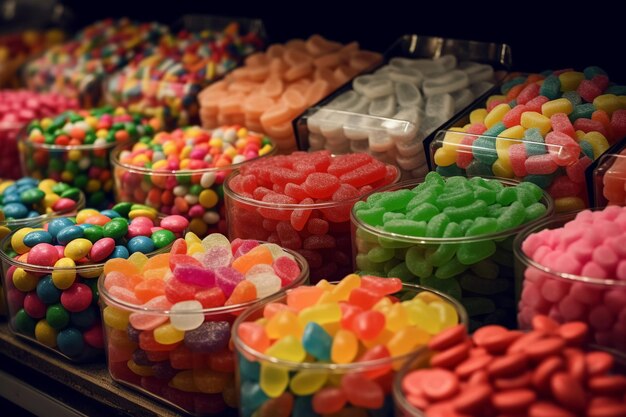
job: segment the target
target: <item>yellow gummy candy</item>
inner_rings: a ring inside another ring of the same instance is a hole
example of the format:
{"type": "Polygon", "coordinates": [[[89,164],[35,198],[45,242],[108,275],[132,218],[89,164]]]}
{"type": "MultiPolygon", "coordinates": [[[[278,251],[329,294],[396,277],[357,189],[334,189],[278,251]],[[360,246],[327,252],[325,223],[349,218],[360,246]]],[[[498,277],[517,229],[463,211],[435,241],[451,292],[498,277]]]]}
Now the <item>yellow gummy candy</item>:
{"type": "Polygon", "coordinates": [[[160,326],[154,329],[154,337],[155,341],[161,344],[167,345],[176,343],[182,341],[184,338],[185,332],[177,329],[169,323],[160,326]]]}
{"type": "Polygon", "coordinates": [[[410,324],[421,328],[430,334],[437,334],[440,330],[440,324],[439,324],[436,316],[437,312],[432,309],[423,301],[419,299],[412,299],[414,300],[402,302],[406,309],[409,317],[409,322],[410,324]]]}
{"type": "Polygon", "coordinates": [[[409,325],[409,319],[408,314],[404,307],[399,303],[394,303],[391,307],[386,315],[386,327],[389,331],[396,332],[405,327],[409,325]]]}
{"type": "Polygon", "coordinates": [[[458,315],[456,309],[450,303],[443,301],[434,301],[429,304],[429,307],[437,312],[440,325],[442,330],[455,326],[459,321],[458,315]]]}
{"type": "Polygon", "coordinates": [[[303,327],[310,322],[314,322],[320,324],[338,322],[341,320],[341,310],[339,304],[335,303],[329,303],[325,304],[319,304],[305,308],[298,314],[298,319],[303,327]]]}
{"type": "Polygon", "coordinates": [[[223,392],[226,385],[230,378],[230,374],[216,372],[206,369],[195,369],[193,372],[193,379],[195,387],[201,392],[209,394],[217,394],[223,392]]]}
{"type": "Polygon", "coordinates": [[[103,311],[103,320],[106,325],[115,329],[122,330],[126,331],[129,323],[129,317],[130,313],[111,306],[106,306],[103,311]]]}
{"type": "Polygon", "coordinates": [[[148,260],[148,257],[144,254],[140,252],[136,252],[132,254],[129,256],[128,261],[134,265],[141,271],[148,260]]]}
{"type": "Polygon", "coordinates": [[[349,330],[341,329],[336,334],[333,340],[331,351],[331,360],[335,363],[341,364],[350,363],[354,360],[358,352],[359,343],[355,334],[349,330]]]}
{"type": "Polygon", "coordinates": [[[300,341],[295,337],[290,335],[280,339],[266,350],[265,354],[269,356],[288,361],[297,362],[303,362],[306,356],[306,353],[300,341]]]}
{"type": "Polygon", "coordinates": [[[585,78],[584,74],[580,72],[573,71],[569,71],[560,74],[559,79],[561,86],[561,92],[572,91],[577,89],[579,85],[585,78]]]}
{"type": "Polygon", "coordinates": [[[184,371],[178,372],[170,382],[170,386],[179,390],[187,392],[200,392],[195,384],[192,370],[186,370],[184,371]]]}
{"type": "Polygon", "coordinates": [[[560,98],[555,100],[549,101],[543,104],[541,109],[543,115],[549,118],[553,115],[559,113],[563,113],[569,115],[573,110],[573,105],[569,100],[564,98],[560,98]]]}
{"type": "Polygon", "coordinates": [[[469,117],[471,125],[472,124],[479,123],[483,123],[488,113],[486,109],[480,108],[482,109],[477,109],[472,111],[469,117]]]}
{"type": "Polygon", "coordinates": [[[434,158],[435,165],[444,167],[452,165],[456,162],[456,156],[457,158],[456,152],[448,149],[440,148],[435,151],[434,158]]]}
{"type": "Polygon", "coordinates": [[[514,178],[514,172],[510,163],[510,159],[502,160],[504,159],[497,159],[492,165],[492,169],[493,173],[496,177],[507,178],[514,178]]]}
{"type": "Polygon", "coordinates": [[[412,351],[417,347],[427,344],[431,337],[427,332],[412,326],[408,326],[395,333],[386,345],[392,357],[406,354],[412,351]]]}
{"type": "Polygon", "coordinates": [[[601,154],[603,154],[610,146],[606,138],[601,133],[596,131],[592,131],[585,134],[582,140],[584,140],[591,144],[593,150],[594,158],[595,159],[599,158],[601,154]]]}
{"type": "Polygon", "coordinates": [[[485,126],[489,129],[497,123],[501,121],[504,117],[511,109],[510,105],[506,103],[502,103],[494,107],[488,114],[485,118],[484,122],[485,126]]]}
{"type": "Polygon", "coordinates": [[[298,372],[291,380],[289,386],[291,391],[296,395],[303,396],[312,395],[324,386],[328,378],[328,373],[324,371],[314,370],[304,370],[298,372]]]}
{"type": "Polygon", "coordinates": [[[555,212],[560,213],[574,211],[582,210],[586,207],[584,201],[577,197],[565,197],[563,198],[558,198],[554,200],[555,206],[555,212]]]}
{"type": "Polygon", "coordinates": [[[377,337],[371,340],[363,340],[362,343],[368,350],[375,346],[380,345],[386,345],[393,336],[395,334],[384,328],[377,337]]]}
{"type": "Polygon", "coordinates": [[[546,137],[545,136],[552,128],[550,119],[543,115],[539,113],[530,111],[522,113],[521,120],[521,124],[525,129],[534,128],[538,128],[542,136],[546,137]]]}
{"type": "Polygon", "coordinates": [[[286,368],[266,363],[262,363],[260,373],[260,387],[266,395],[272,398],[275,398],[281,395],[287,387],[289,383],[289,374],[286,368]]]}
{"type": "Polygon", "coordinates": [[[270,339],[279,339],[290,335],[300,339],[302,335],[304,327],[300,323],[295,313],[289,310],[283,310],[278,312],[267,321],[265,331],[270,339]]]}
{"type": "Polygon", "coordinates": [[[331,293],[335,302],[344,301],[348,300],[349,296],[353,289],[360,287],[361,283],[361,277],[356,274],[350,274],[345,277],[332,289],[331,293]]]}
{"type": "Polygon", "coordinates": [[[127,367],[134,373],[140,376],[153,376],[154,372],[151,366],[143,366],[136,364],[132,359],[127,362],[127,367]]]}
{"type": "Polygon", "coordinates": [[[595,97],[593,104],[597,110],[603,110],[607,112],[609,116],[616,110],[624,108],[622,102],[616,95],[612,94],[606,94],[595,97]]]}

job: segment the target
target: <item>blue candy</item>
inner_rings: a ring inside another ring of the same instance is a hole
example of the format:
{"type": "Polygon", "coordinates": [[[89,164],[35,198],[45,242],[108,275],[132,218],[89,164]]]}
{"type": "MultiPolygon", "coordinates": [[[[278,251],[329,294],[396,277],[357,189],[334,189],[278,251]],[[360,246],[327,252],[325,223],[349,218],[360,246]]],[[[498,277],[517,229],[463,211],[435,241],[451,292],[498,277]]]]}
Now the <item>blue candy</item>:
{"type": "Polygon", "coordinates": [[[316,413],[313,409],[312,404],[312,396],[297,396],[294,403],[294,408],[292,413],[293,417],[319,417],[320,415],[316,413]]]}
{"type": "Polygon", "coordinates": [[[83,339],[82,332],[75,328],[68,328],[59,332],[57,336],[57,345],[60,351],[64,354],[69,357],[75,357],[79,355],[83,352],[85,345],[83,339]]]}
{"type": "Polygon", "coordinates": [[[64,228],[57,232],[56,239],[60,245],[65,245],[73,240],[81,238],[84,236],[84,232],[82,228],[76,225],[72,225],[64,228]]]}
{"type": "Polygon", "coordinates": [[[242,412],[243,416],[248,417],[252,415],[257,409],[266,402],[269,398],[263,391],[258,383],[248,381],[244,381],[241,386],[241,404],[242,412]]]}
{"type": "Polygon", "coordinates": [[[121,217],[119,213],[114,210],[104,210],[100,212],[100,214],[108,217],[111,219],[115,218],[119,218],[121,217]]]}
{"type": "MultiPolygon", "coordinates": [[[[6,196],[5,197],[5,204],[3,207],[3,211],[6,218],[20,219],[26,217],[29,211],[26,206],[18,202],[9,202],[7,205],[6,196]]],[[[19,202],[19,196],[18,199],[19,202]]]]}
{"type": "Polygon", "coordinates": [[[314,322],[310,322],[305,327],[302,338],[303,347],[307,352],[316,358],[321,361],[326,361],[330,360],[332,343],[333,339],[320,325],[314,322]]]}
{"type": "Polygon", "coordinates": [[[75,222],[67,218],[62,217],[60,218],[56,218],[52,220],[48,223],[48,231],[52,236],[56,238],[57,234],[66,227],[75,225],[75,222]]]}
{"type": "Polygon", "coordinates": [[[125,246],[119,245],[117,245],[109,257],[109,259],[117,258],[121,258],[126,259],[130,256],[130,254],[128,250],[125,246]]]}
{"type": "Polygon", "coordinates": [[[96,311],[96,307],[91,306],[86,309],[80,312],[70,313],[70,322],[75,326],[79,328],[87,329],[91,327],[96,323],[98,315],[96,311]]]}
{"type": "Polygon", "coordinates": [[[48,232],[43,230],[36,230],[26,234],[22,242],[27,246],[32,248],[37,244],[41,243],[45,243],[52,244],[53,239],[52,235],[48,232]]]}
{"type": "Polygon", "coordinates": [[[47,275],[42,277],[37,284],[36,293],[40,300],[44,303],[48,305],[55,304],[60,302],[60,298],[62,291],[57,288],[53,283],[51,275],[47,275]]]}
{"type": "Polygon", "coordinates": [[[145,236],[136,236],[129,240],[127,244],[128,249],[130,254],[137,252],[140,252],[146,254],[151,252],[155,250],[155,246],[153,241],[149,238],[145,236]]]}

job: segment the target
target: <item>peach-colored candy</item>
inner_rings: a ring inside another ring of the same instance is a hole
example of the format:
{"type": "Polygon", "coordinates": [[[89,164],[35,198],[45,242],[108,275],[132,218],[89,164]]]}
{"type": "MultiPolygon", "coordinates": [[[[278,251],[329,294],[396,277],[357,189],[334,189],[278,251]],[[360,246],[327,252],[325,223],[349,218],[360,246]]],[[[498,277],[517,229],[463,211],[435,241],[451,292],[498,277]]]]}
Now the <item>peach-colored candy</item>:
{"type": "Polygon", "coordinates": [[[244,274],[251,268],[255,265],[264,264],[271,265],[273,262],[273,257],[270,251],[267,247],[263,246],[258,246],[253,249],[245,254],[235,259],[232,263],[232,267],[240,272],[244,274]]]}
{"type": "Polygon", "coordinates": [[[128,276],[136,275],[140,274],[140,270],[138,269],[136,265],[126,259],[122,258],[114,258],[105,263],[103,271],[106,276],[111,272],[116,271],[128,276]]]}
{"type": "MultiPolygon", "coordinates": [[[[163,314],[137,313],[132,313],[129,317],[130,324],[136,329],[141,330],[151,330],[166,322],[168,320],[168,316],[163,314]]],[[[164,295],[154,298],[142,305],[142,307],[151,310],[158,310],[162,311],[171,309],[172,303],[168,301],[164,295]]]]}
{"type": "Polygon", "coordinates": [[[199,94],[200,114],[203,126],[207,128],[214,128],[224,124],[243,124],[249,129],[265,133],[277,140],[277,148],[285,154],[295,148],[295,138],[291,122],[308,107],[318,102],[340,86],[379,62],[382,58],[380,54],[361,50],[356,42],[345,45],[327,40],[319,35],[313,35],[308,40],[294,39],[283,45],[277,44],[269,46],[266,52],[253,54],[246,58],[243,66],[232,71],[223,80],[208,87],[199,94]]]}

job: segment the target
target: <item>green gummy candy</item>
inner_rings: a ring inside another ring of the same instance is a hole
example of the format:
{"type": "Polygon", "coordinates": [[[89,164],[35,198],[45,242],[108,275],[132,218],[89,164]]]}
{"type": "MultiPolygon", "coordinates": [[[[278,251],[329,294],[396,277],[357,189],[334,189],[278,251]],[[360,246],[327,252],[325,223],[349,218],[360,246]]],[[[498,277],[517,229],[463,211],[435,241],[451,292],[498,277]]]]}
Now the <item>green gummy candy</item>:
{"type": "Polygon", "coordinates": [[[507,230],[516,227],[520,225],[524,222],[526,215],[525,208],[523,204],[518,201],[514,201],[509,207],[504,209],[500,216],[496,219],[500,230],[507,230]]]}
{"type": "Polygon", "coordinates": [[[372,208],[363,210],[359,210],[355,212],[356,217],[365,223],[374,226],[378,226],[383,225],[383,216],[386,211],[383,207],[376,207],[372,208]]]}
{"type": "Polygon", "coordinates": [[[468,267],[468,265],[462,264],[457,258],[453,258],[448,262],[444,265],[438,268],[435,273],[435,276],[440,279],[448,279],[456,276],[464,272],[468,267]]]}
{"type": "Polygon", "coordinates": [[[401,220],[391,220],[384,223],[383,229],[388,232],[400,234],[410,236],[424,236],[427,230],[427,223],[423,221],[420,222],[405,219],[401,220]]]}
{"type": "Polygon", "coordinates": [[[405,242],[399,240],[395,238],[390,238],[382,236],[378,237],[378,242],[382,247],[395,249],[398,248],[404,248],[409,247],[414,244],[413,243],[405,242]]]}
{"type": "Polygon", "coordinates": [[[462,207],[472,203],[474,199],[473,191],[468,189],[462,189],[455,192],[447,192],[438,196],[436,200],[436,206],[440,208],[451,207],[462,207]]]}
{"type": "Polygon", "coordinates": [[[394,257],[394,258],[391,259],[384,263],[384,267],[383,269],[385,278],[393,268],[402,262],[402,260],[398,259],[394,257]]]}
{"type": "Polygon", "coordinates": [[[504,188],[506,187],[499,181],[495,180],[485,180],[485,187],[494,191],[498,192],[504,188]]]}
{"type": "Polygon", "coordinates": [[[374,207],[377,201],[378,201],[383,198],[384,198],[385,194],[383,193],[376,193],[369,195],[366,201],[367,203],[370,207],[374,207]]]}
{"type": "Polygon", "coordinates": [[[437,166],[436,169],[436,173],[437,173],[443,176],[451,176],[464,175],[465,171],[457,166],[456,164],[452,164],[452,165],[445,167],[441,166],[437,166]]]}
{"type": "Polygon", "coordinates": [[[469,181],[466,177],[462,176],[455,176],[453,177],[447,178],[444,185],[444,189],[449,189],[461,187],[465,187],[469,185],[469,181]]]}
{"type": "Polygon", "coordinates": [[[365,209],[369,209],[370,208],[369,204],[364,201],[358,201],[354,204],[353,209],[355,212],[359,210],[365,209]]]}
{"type": "Polygon", "coordinates": [[[569,119],[573,122],[578,119],[581,118],[591,119],[593,112],[596,110],[594,105],[591,103],[584,103],[586,104],[581,104],[574,107],[573,111],[568,115],[569,119]]]}
{"type": "Polygon", "coordinates": [[[442,176],[436,173],[431,171],[425,176],[424,181],[425,183],[432,184],[437,184],[442,186],[445,185],[445,181],[442,176]]]}
{"type": "Polygon", "coordinates": [[[555,75],[551,75],[546,77],[541,85],[539,94],[548,98],[551,100],[554,100],[560,97],[560,93],[561,85],[559,78],[555,75]]]}
{"type": "Polygon", "coordinates": [[[488,205],[495,203],[497,198],[497,192],[494,190],[488,189],[482,186],[478,186],[474,188],[474,195],[475,199],[484,201],[488,205]]]}
{"type": "Polygon", "coordinates": [[[415,277],[408,268],[406,262],[401,262],[393,268],[387,273],[387,277],[392,278],[398,278],[404,282],[414,282],[416,281],[415,277]]]}
{"type": "Polygon", "coordinates": [[[530,183],[535,185],[543,189],[548,188],[551,184],[555,176],[551,174],[549,175],[535,175],[531,174],[526,176],[523,180],[523,183],[530,183]]]}
{"type": "Polygon", "coordinates": [[[492,295],[504,292],[510,289],[512,284],[511,281],[502,278],[498,279],[488,279],[479,277],[472,274],[463,274],[460,279],[460,284],[463,289],[480,295],[492,295]]]}
{"type": "Polygon", "coordinates": [[[462,265],[471,265],[490,257],[496,252],[496,244],[491,240],[484,240],[484,241],[465,243],[461,244],[456,253],[456,258],[462,265]]]}
{"type": "Polygon", "coordinates": [[[430,188],[418,191],[414,196],[408,204],[407,202],[406,208],[407,212],[412,210],[416,208],[420,205],[426,203],[434,205],[436,201],[438,194],[439,196],[440,191],[434,187],[430,187],[430,188]]]}
{"type": "Polygon", "coordinates": [[[485,259],[471,266],[471,270],[477,275],[483,278],[490,279],[495,279],[498,277],[500,270],[499,266],[494,262],[489,259],[485,259]]]}
{"type": "Polygon", "coordinates": [[[494,218],[498,218],[500,215],[503,209],[501,205],[496,203],[487,207],[486,213],[486,217],[494,218]]]}
{"type": "Polygon", "coordinates": [[[459,225],[464,236],[472,225],[473,225],[474,221],[475,220],[469,219],[465,219],[459,223],[459,225]]]}
{"type": "Polygon", "coordinates": [[[394,250],[394,256],[396,259],[403,260],[406,258],[406,255],[411,246],[406,246],[408,247],[396,248],[394,250]]]}
{"type": "Polygon", "coordinates": [[[426,237],[433,237],[437,238],[442,237],[445,230],[450,220],[446,214],[440,213],[432,218],[428,223],[426,230],[426,237]]]}
{"type": "Polygon", "coordinates": [[[378,236],[360,227],[356,229],[356,237],[361,240],[368,242],[378,243],[378,236]]]}
{"type": "Polygon", "coordinates": [[[547,209],[543,204],[539,203],[535,203],[525,208],[525,217],[524,222],[528,222],[536,219],[542,216],[547,210],[547,209]]]}
{"type": "Polygon", "coordinates": [[[356,264],[357,270],[380,271],[381,273],[384,269],[384,264],[378,264],[371,262],[368,258],[366,254],[360,253],[362,254],[357,254],[356,259],[356,264]]]}
{"type": "Polygon", "coordinates": [[[370,250],[367,255],[368,260],[375,263],[383,263],[393,258],[394,254],[394,250],[389,248],[375,247],[370,250]]]}
{"type": "Polygon", "coordinates": [[[401,213],[389,212],[385,212],[383,215],[383,223],[387,223],[388,221],[395,220],[405,219],[405,214],[401,213]]]}
{"type": "Polygon", "coordinates": [[[424,251],[423,247],[417,246],[412,246],[406,253],[406,257],[405,261],[407,267],[412,274],[420,278],[423,278],[432,275],[433,267],[430,263],[425,260],[424,251]]]}
{"type": "Polygon", "coordinates": [[[495,303],[491,299],[483,297],[463,297],[461,300],[462,305],[464,306],[469,316],[475,316],[487,314],[494,312],[496,308],[495,303]]]}
{"type": "Polygon", "coordinates": [[[420,279],[420,285],[437,290],[450,296],[460,301],[462,294],[462,290],[457,280],[453,279],[440,279],[434,276],[428,276],[420,279]]]}
{"type": "Polygon", "coordinates": [[[434,205],[428,202],[424,202],[411,210],[406,214],[406,218],[410,220],[417,221],[427,221],[436,215],[440,213],[439,209],[434,205]]]}
{"type": "Polygon", "coordinates": [[[482,217],[486,215],[487,211],[487,203],[483,200],[477,200],[472,203],[464,207],[446,207],[443,212],[451,221],[456,222],[460,222],[466,219],[474,219],[478,217],[482,217]]]}
{"type": "Polygon", "coordinates": [[[523,189],[532,193],[536,203],[538,201],[543,197],[543,192],[542,188],[535,184],[531,182],[522,182],[516,186],[519,189],[523,189]]]}
{"type": "Polygon", "coordinates": [[[497,193],[497,202],[503,206],[507,206],[517,200],[517,193],[515,187],[505,187],[497,193]]]}
{"type": "MultiPolygon", "coordinates": [[[[454,257],[459,244],[455,243],[442,243],[430,254],[426,251],[426,260],[434,266],[438,267],[442,266],[454,257]]],[[[463,236],[461,228],[458,223],[450,222],[447,226],[444,232],[443,238],[455,238],[463,236]]]]}
{"type": "Polygon", "coordinates": [[[415,196],[414,193],[407,189],[396,190],[392,192],[382,193],[384,195],[374,203],[374,207],[382,207],[389,211],[399,211],[406,208],[406,206],[412,199],[415,196]]]}
{"type": "Polygon", "coordinates": [[[482,217],[477,217],[474,221],[471,227],[466,231],[465,236],[479,236],[485,234],[495,233],[498,229],[498,224],[496,219],[492,218],[482,217]]]}

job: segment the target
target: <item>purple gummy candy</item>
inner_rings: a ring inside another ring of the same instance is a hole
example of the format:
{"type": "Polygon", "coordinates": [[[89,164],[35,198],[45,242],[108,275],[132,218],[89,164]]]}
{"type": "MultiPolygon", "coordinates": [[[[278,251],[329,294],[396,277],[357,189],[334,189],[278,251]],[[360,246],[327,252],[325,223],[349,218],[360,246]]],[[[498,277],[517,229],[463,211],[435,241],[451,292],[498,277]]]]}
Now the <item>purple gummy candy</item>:
{"type": "Polygon", "coordinates": [[[194,285],[205,287],[215,287],[215,273],[211,270],[207,269],[190,264],[178,264],[174,269],[173,273],[175,278],[184,283],[194,285]]]}
{"type": "Polygon", "coordinates": [[[260,245],[259,244],[256,240],[244,240],[235,253],[235,258],[237,258],[247,253],[256,247],[260,245]]]}
{"type": "Polygon", "coordinates": [[[132,357],[133,361],[138,365],[143,366],[150,366],[154,365],[154,362],[153,362],[148,359],[147,352],[141,349],[137,349],[133,352],[132,357]]]}
{"type": "Polygon", "coordinates": [[[169,361],[161,361],[163,362],[158,362],[153,365],[152,366],[153,371],[156,378],[164,380],[169,380],[173,378],[179,371],[175,369],[171,366],[169,361]]]}
{"type": "Polygon", "coordinates": [[[184,338],[184,343],[187,348],[194,352],[211,353],[217,352],[227,347],[231,336],[229,323],[225,321],[221,321],[217,322],[206,322],[196,329],[186,332],[184,338]]]}
{"type": "Polygon", "coordinates": [[[230,296],[237,284],[245,279],[244,275],[238,271],[232,268],[228,267],[220,267],[215,270],[216,283],[218,287],[222,290],[227,299],[230,296]]]}
{"type": "Polygon", "coordinates": [[[139,336],[141,332],[141,330],[136,329],[129,324],[127,327],[127,332],[128,338],[132,341],[136,343],[139,343],[139,336]]]}
{"type": "Polygon", "coordinates": [[[224,267],[229,266],[233,258],[232,252],[229,248],[222,246],[217,246],[208,249],[202,256],[200,260],[205,267],[210,269],[214,269],[220,267],[224,267]]]}

